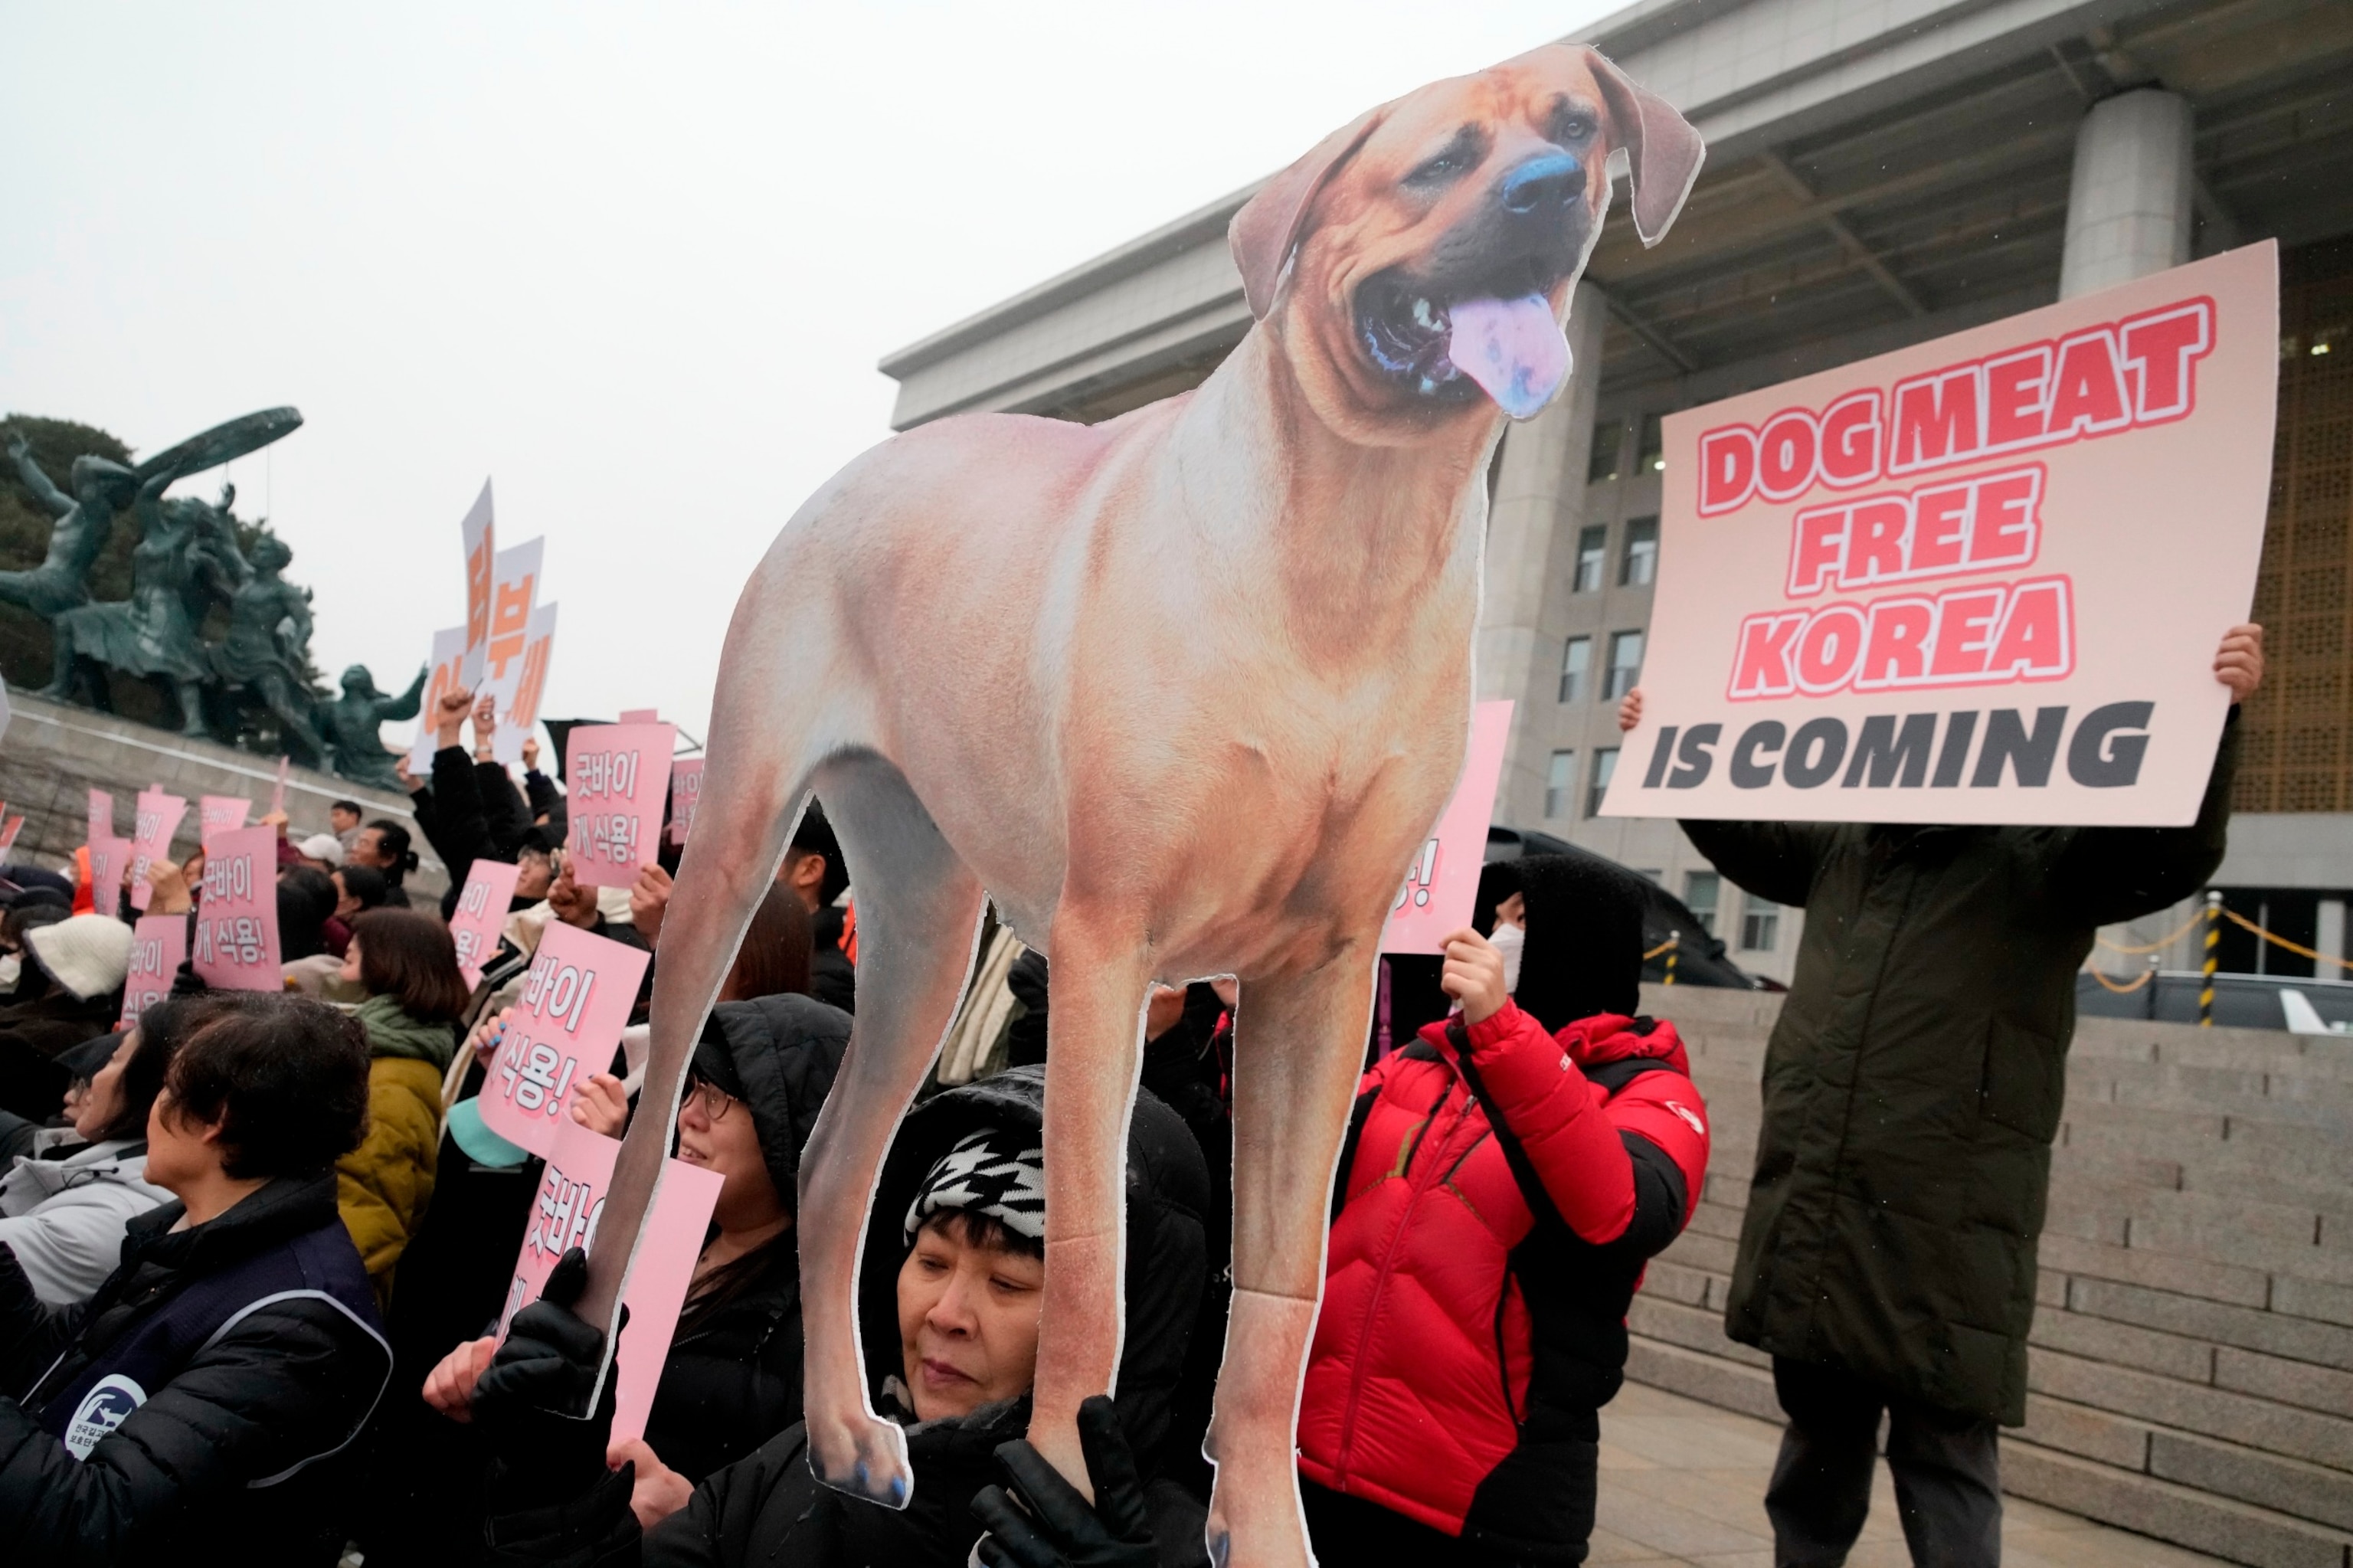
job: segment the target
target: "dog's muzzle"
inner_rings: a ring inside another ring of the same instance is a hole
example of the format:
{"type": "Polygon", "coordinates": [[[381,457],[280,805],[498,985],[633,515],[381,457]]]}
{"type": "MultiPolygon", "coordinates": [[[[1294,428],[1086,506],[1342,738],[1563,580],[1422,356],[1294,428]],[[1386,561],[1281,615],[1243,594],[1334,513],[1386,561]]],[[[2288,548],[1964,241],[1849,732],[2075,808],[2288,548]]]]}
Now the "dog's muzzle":
{"type": "Polygon", "coordinates": [[[1358,286],[1354,310],[1358,342],[1375,370],[1414,397],[1440,404],[1468,402],[1483,392],[1514,418],[1528,418],[1552,398],[1571,370],[1568,348],[1547,297],[1581,255],[1586,183],[1584,164],[1565,151],[1551,150],[1523,160],[1498,179],[1482,214],[1442,238],[1428,266],[1388,268],[1358,286]]]}

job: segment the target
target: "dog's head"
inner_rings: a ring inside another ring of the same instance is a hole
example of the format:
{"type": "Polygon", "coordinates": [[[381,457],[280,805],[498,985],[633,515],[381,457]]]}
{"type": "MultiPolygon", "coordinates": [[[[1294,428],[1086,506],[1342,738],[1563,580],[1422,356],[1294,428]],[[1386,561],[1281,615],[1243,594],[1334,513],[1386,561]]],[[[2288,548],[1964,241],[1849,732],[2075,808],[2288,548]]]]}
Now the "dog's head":
{"type": "Polygon", "coordinates": [[[1557,45],[1541,48],[1475,75],[1435,82],[1358,118],[1268,183],[1234,217],[1229,238],[1252,313],[1277,332],[1313,406],[1326,423],[1356,439],[1391,443],[1473,416],[1483,419],[1488,398],[1514,418],[1529,418],[1556,394],[1570,368],[1558,322],[1609,204],[1609,155],[1620,147],[1628,153],[1635,224],[1645,244],[1656,243],[1678,213],[1703,161],[1702,138],[1679,113],[1589,48],[1557,45]]]}

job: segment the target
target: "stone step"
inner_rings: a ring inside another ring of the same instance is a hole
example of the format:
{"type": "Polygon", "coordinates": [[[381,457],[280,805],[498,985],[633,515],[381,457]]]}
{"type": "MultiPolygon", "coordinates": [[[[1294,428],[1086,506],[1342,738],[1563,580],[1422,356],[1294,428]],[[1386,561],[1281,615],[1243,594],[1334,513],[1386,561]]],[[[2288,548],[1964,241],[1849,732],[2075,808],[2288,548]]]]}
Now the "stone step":
{"type": "Polygon", "coordinates": [[[2308,1209],[2318,1214],[2353,1221],[2353,1190],[2316,1180],[2306,1180],[2269,1156],[2260,1158],[2226,1143],[2209,1150],[2194,1162],[2121,1152],[2090,1142],[2053,1148],[2052,1180],[2055,1188],[2081,1179],[2193,1192],[2211,1197],[2308,1209]]]}
{"type": "Polygon", "coordinates": [[[2293,1171],[2306,1181],[2353,1185],[2353,1147],[2299,1128],[2270,1128],[2248,1118],[2096,1104],[2079,1112],[2071,1107],[2061,1126],[2058,1141],[2069,1147],[2093,1147],[2149,1158],[2179,1160],[2188,1171],[2211,1159],[2236,1168],[2247,1160],[2272,1160],[2293,1171]]]}
{"type": "MultiPolygon", "coordinates": [[[[2040,1396],[2030,1396],[2028,1428],[2003,1436],[2002,1474],[2005,1491],[2172,1542],[2262,1568],[2347,1568],[2353,1561],[2353,1535],[2249,1498],[2277,1498],[2307,1509],[2337,1508],[2336,1476],[2225,1444],[2040,1396]]],[[[1630,1336],[1629,1380],[1661,1388],[1778,1425],[1781,1419],[1769,1370],[1636,1331],[1630,1336]]]]}
{"type": "Polygon", "coordinates": [[[2200,1385],[2122,1365],[2037,1347],[2028,1356],[2029,1389],[2059,1400],[2175,1428],[2197,1432],[2246,1447],[2300,1459],[2336,1469],[2353,1471],[2353,1419],[2278,1403],[2274,1398],[2229,1388],[2200,1385]]]}
{"type": "Polygon", "coordinates": [[[2353,1287],[2353,1224],[2339,1216],[2333,1224],[2314,1210],[2198,1193],[2078,1179],[2052,1183],[2045,1229],[2102,1243],[2255,1267],[2275,1273],[2353,1287]]]}
{"type": "MultiPolygon", "coordinates": [[[[2113,1280],[2045,1269],[2041,1277],[2060,1282],[2064,1305],[2070,1313],[2150,1329],[2216,1344],[2254,1351],[2288,1360],[2353,1373],[2353,1330],[2271,1310],[2248,1308],[2113,1280]]],[[[1712,1277],[1701,1276],[1702,1302],[1712,1277]]]]}
{"type": "Polygon", "coordinates": [[[2004,1491],[2179,1545],[2260,1568],[2344,1568],[2353,1558],[2353,1535],[2212,1493],[2064,1453],[2017,1438],[2003,1443],[2001,1465],[2004,1491]]]}
{"type": "Polygon", "coordinates": [[[1627,1325],[1630,1333],[1769,1372],[1770,1357],[1754,1348],[1737,1343],[1725,1337],[1721,1313],[1654,1297],[1646,1292],[1638,1293],[1630,1306],[1627,1325]]]}

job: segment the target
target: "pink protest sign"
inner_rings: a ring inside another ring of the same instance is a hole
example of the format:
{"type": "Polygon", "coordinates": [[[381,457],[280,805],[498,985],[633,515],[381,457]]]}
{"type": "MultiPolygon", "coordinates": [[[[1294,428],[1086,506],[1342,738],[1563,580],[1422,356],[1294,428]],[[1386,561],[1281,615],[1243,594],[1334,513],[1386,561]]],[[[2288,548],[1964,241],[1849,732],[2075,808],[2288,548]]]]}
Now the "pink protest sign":
{"type": "Polygon", "coordinates": [[[559,1129],[573,1125],[565,1114],[581,1081],[608,1068],[651,955],[646,951],[552,920],[542,938],[518,1001],[507,1014],[504,1034],[488,1070],[480,1097],[480,1117],[491,1130],[535,1154],[548,1155],[559,1129]]]}
{"type": "Polygon", "coordinates": [[[1471,923],[1514,705],[1506,700],[1478,703],[1474,711],[1463,769],[1455,790],[1431,834],[1414,859],[1384,929],[1381,950],[1387,953],[1443,953],[1443,938],[1471,923]]]}
{"type": "Polygon", "coordinates": [[[88,791],[88,841],[93,847],[103,840],[114,838],[114,801],[111,792],[93,789],[88,791]]]}
{"type": "Polygon", "coordinates": [[[171,844],[189,810],[186,799],[152,789],[136,797],[131,869],[132,906],[143,912],[153,898],[148,869],[154,861],[168,859],[171,844]]]}
{"type": "Polygon", "coordinates": [[[617,722],[625,725],[659,723],[658,709],[647,708],[635,710],[625,710],[619,715],[617,722]]]}
{"type": "MultiPolygon", "coordinates": [[[[723,1178],[707,1167],[672,1159],[665,1161],[651,1214],[623,1295],[630,1318],[617,1353],[616,1406],[610,1436],[617,1442],[640,1437],[723,1178]]],[[[574,1245],[592,1249],[620,1144],[565,1118],[551,1146],[498,1329],[501,1340],[515,1312],[539,1297],[555,1263],[574,1245]]]]}
{"type": "Polygon", "coordinates": [[[250,814],[251,801],[246,798],[206,795],[200,798],[199,806],[200,844],[208,847],[215,834],[245,827],[250,814]]]}
{"type": "Polygon", "coordinates": [[[2268,241],[1958,334],[1666,418],[1662,547],[1640,727],[1629,735],[1602,811],[1618,816],[1978,823],[2174,825],[2191,822],[2209,779],[2229,697],[2211,669],[2222,633],[2248,617],[2262,544],[2272,458],[2278,346],[2277,254],[2268,241]]]}
{"type": "Polygon", "coordinates": [[[122,885],[131,861],[132,849],[129,841],[109,835],[93,838],[88,845],[94,912],[111,916],[119,912],[122,885]]]}
{"type": "Polygon", "coordinates": [[[124,1029],[134,1023],[143,1011],[169,995],[175,973],[185,956],[187,922],[183,915],[144,916],[136,922],[131,962],[125,984],[123,1009],[118,1026],[124,1029]]]}
{"type": "Polygon", "coordinates": [[[290,767],[290,758],[282,755],[278,767],[269,814],[282,814],[285,810],[285,799],[290,767]]]}
{"type": "Polygon", "coordinates": [[[685,844],[691,832],[703,776],[704,758],[673,760],[671,770],[671,789],[670,838],[673,843],[685,844]]]}
{"type": "Polygon", "coordinates": [[[640,868],[654,862],[675,741],[675,727],[663,724],[582,726],[569,735],[566,762],[570,861],[575,880],[585,886],[628,886],[634,883],[640,868]]]}
{"type": "Polygon", "coordinates": [[[480,982],[483,967],[496,952],[521,868],[513,863],[478,857],[472,863],[448,921],[459,967],[470,988],[480,982]]]}
{"type": "Polygon", "coordinates": [[[276,829],[259,825],[217,833],[208,848],[190,956],[196,973],[215,989],[275,991],[283,990],[276,906],[276,829]]]}

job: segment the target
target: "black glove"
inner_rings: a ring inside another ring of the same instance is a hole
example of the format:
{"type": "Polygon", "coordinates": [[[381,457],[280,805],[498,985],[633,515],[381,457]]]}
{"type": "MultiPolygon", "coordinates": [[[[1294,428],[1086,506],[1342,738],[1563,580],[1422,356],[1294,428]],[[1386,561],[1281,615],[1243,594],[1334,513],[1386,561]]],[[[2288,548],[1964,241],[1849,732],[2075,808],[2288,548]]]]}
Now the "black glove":
{"type": "Polygon", "coordinates": [[[1083,1401],[1076,1419],[1080,1441],[1095,1499],[1092,1508],[1026,1439],[998,1446],[995,1456],[1007,1485],[984,1487],[973,1499],[972,1512],[987,1529],[975,1552],[986,1568],[1157,1568],[1158,1551],[1149,1529],[1144,1489],[1111,1399],[1099,1394],[1083,1401]]]}
{"type": "Polygon", "coordinates": [[[499,1511],[569,1499],[588,1491],[605,1473],[617,1376],[607,1375],[597,1408],[586,1419],[580,1418],[603,1362],[605,1335],[569,1310],[586,1287],[586,1254],[575,1245],[551,1270],[541,1297],[516,1313],[490,1366],[479,1379],[470,1405],[475,1424],[488,1440],[500,1473],[493,1488],[499,1511]]]}

